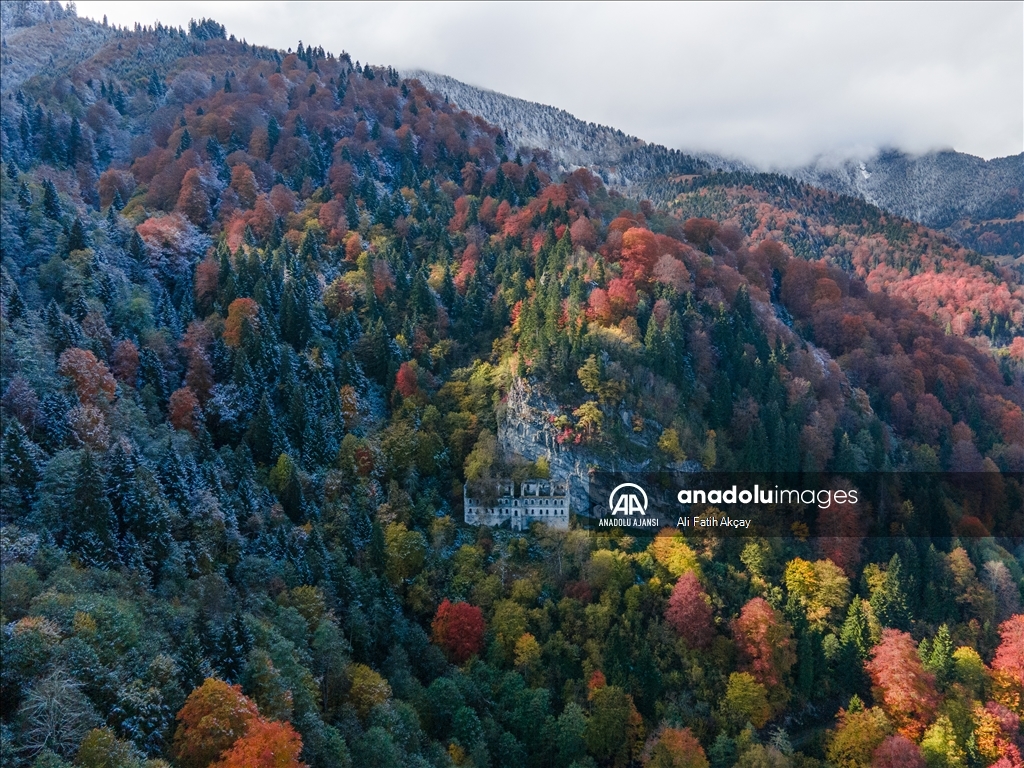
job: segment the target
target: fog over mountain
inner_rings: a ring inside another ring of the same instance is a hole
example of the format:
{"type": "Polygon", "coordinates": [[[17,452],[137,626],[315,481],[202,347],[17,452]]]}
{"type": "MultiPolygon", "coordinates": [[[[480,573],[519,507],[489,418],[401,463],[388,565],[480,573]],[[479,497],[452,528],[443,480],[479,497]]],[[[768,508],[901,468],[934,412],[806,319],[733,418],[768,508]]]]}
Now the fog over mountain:
{"type": "MultiPolygon", "coordinates": [[[[896,149],[880,149],[864,157],[823,156],[806,166],[771,169],[832,191],[855,196],[892,212],[937,228],[948,230],[973,247],[984,232],[977,230],[980,223],[1012,230],[1010,239],[1000,251],[1020,256],[1022,219],[1021,182],[1024,177],[1024,154],[988,160],[948,149],[915,156],[896,149]]],[[[761,169],[747,161],[709,153],[678,151],[648,142],[613,128],[579,120],[565,110],[520,99],[473,86],[444,75],[418,70],[405,72],[465,109],[503,127],[512,145],[545,148],[565,171],[586,166],[623,192],[665,203],[673,188],[663,183],[670,177],[718,170],[755,172],[761,169]]]]}
{"type": "Polygon", "coordinates": [[[333,49],[344,47],[358,61],[443,73],[464,82],[539,103],[555,105],[577,116],[670,147],[739,156],[763,166],[789,167],[809,163],[820,153],[860,153],[859,160],[878,147],[892,146],[916,154],[950,146],[987,159],[1021,152],[1024,81],[1024,46],[1021,39],[1022,5],[1013,3],[932,4],[678,3],[597,3],[582,9],[575,3],[347,3],[265,2],[248,4],[192,1],[131,3],[85,0],[78,3],[78,14],[129,26],[156,22],[185,27],[191,17],[214,16],[239,38],[284,50],[301,40],[333,49]]]}

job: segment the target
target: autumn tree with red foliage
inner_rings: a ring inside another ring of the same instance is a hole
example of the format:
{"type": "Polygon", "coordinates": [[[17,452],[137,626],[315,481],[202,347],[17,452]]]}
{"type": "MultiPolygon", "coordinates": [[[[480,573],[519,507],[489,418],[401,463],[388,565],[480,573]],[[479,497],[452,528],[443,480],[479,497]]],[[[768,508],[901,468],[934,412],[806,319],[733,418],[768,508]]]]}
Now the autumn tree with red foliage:
{"type": "Polygon", "coordinates": [[[588,217],[581,216],[570,226],[570,235],[573,245],[582,247],[588,250],[593,250],[597,244],[597,235],[593,224],[588,217]]]}
{"type": "Polygon", "coordinates": [[[101,396],[112,400],[116,390],[116,383],[105,363],[97,359],[92,351],[71,347],[62,353],[58,362],[58,373],[70,379],[74,385],[79,399],[83,405],[94,405],[101,396]]]}
{"type": "Polygon", "coordinates": [[[174,272],[182,272],[189,267],[196,252],[206,247],[208,242],[199,229],[184,215],[179,210],[168,215],[156,216],[147,219],[136,227],[136,231],[145,244],[153,267],[162,262],[174,272]]]}
{"type": "Polygon", "coordinates": [[[434,642],[443,648],[451,661],[460,665],[482,649],[485,624],[481,609],[466,602],[452,603],[446,598],[438,608],[431,625],[434,642]]]}
{"type": "Polygon", "coordinates": [[[771,698],[786,700],[784,687],[791,668],[796,660],[792,637],[792,629],[779,612],[773,609],[764,598],[756,597],[747,602],[743,607],[739,616],[733,623],[733,631],[743,670],[747,671],[772,694],[771,698]]]}
{"type": "Polygon", "coordinates": [[[405,361],[401,365],[396,375],[396,388],[403,397],[411,397],[419,391],[419,387],[418,376],[419,374],[417,361],[405,361]]]}
{"type": "Polygon", "coordinates": [[[623,277],[639,285],[645,284],[651,273],[659,255],[659,249],[655,234],[646,228],[634,227],[623,233],[621,248],[621,263],[623,277]]]}
{"type": "Polygon", "coordinates": [[[654,265],[652,276],[656,281],[670,286],[681,292],[686,288],[690,281],[690,275],[684,263],[670,254],[662,254],[654,265]]]}
{"type": "Polygon", "coordinates": [[[689,646],[696,648],[707,648],[714,636],[714,628],[710,600],[693,571],[688,571],[681,576],[673,589],[666,611],[666,620],[680,636],[684,638],[689,646]]]}
{"type": "Polygon", "coordinates": [[[717,221],[705,218],[692,218],[683,223],[683,231],[687,241],[702,250],[707,250],[712,240],[717,235],[720,226],[717,221]]]}
{"type": "Polygon", "coordinates": [[[175,429],[187,431],[194,434],[197,426],[197,419],[199,412],[200,404],[195,394],[191,388],[186,386],[179,389],[172,393],[169,399],[168,410],[168,420],[175,429]]]}
{"type": "Polygon", "coordinates": [[[1000,625],[999,632],[1001,641],[992,663],[992,669],[994,673],[997,701],[1024,717],[1024,615],[1017,614],[1000,625]]]}
{"type": "Polygon", "coordinates": [[[211,214],[209,197],[203,187],[203,183],[198,169],[192,168],[185,173],[181,186],[181,190],[177,199],[176,210],[182,213],[196,226],[204,227],[210,223],[211,214]]]}
{"type": "Polygon", "coordinates": [[[208,349],[214,337],[206,325],[197,321],[192,321],[178,346],[185,354],[188,361],[185,382],[198,400],[199,405],[205,404],[209,398],[214,384],[214,371],[208,355],[208,349]]]}
{"type": "Polygon", "coordinates": [[[253,208],[260,191],[255,177],[251,169],[242,163],[232,167],[230,187],[236,192],[241,207],[249,209],[253,208]]]}
{"type": "Polygon", "coordinates": [[[111,370],[116,379],[123,383],[134,387],[139,367],[139,350],[131,340],[123,340],[117,344],[111,356],[111,370]]]}
{"type": "Polygon", "coordinates": [[[127,203],[136,187],[135,179],[129,171],[110,168],[99,175],[98,190],[101,207],[105,208],[113,203],[116,195],[120,199],[122,204],[127,203]]]}
{"type": "Polygon", "coordinates": [[[219,267],[215,259],[208,257],[197,265],[194,277],[194,293],[197,307],[202,311],[209,311],[216,296],[219,285],[219,267]]]}
{"type": "Polygon", "coordinates": [[[818,535],[815,540],[819,551],[824,559],[830,560],[842,569],[847,576],[856,577],[856,569],[860,562],[863,537],[862,522],[853,505],[835,503],[834,496],[830,495],[830,504],[818,514],[818,535]]]}
{"type": "Polygon", "coordinates": [[[611,318],[616,321],[635,312],[638,302],[638,296],[636,288],[632,282],[624,278],[616,278],[610,281],[608,288],[608,299],[611,306],[611,318]]]}
{"type": "Polygon", "coordinates": [[[903,735],[898,734],[886,738],[875,750],[872,756],[871,768],[926,768],[926,764],[919,747],[903,735]]]}
{"type": "Polygon", "coordinates": [[[588,301],[589,308],[588,313],[591,318],[600,324],[605,325],[611,322],[612,318],[612,307],[606,290],[601,288],[596,288],[591,291],[588,301]]]}
{"type": "Polygon", "coordinates": [[[918,739],[933,717],[938,704],[934,676],[925,670],[917,653],[916,645],[910,634],[894,629],[888,628],[883,630],[881,641],[872,649],[871,658],[865,665],[874,686],[876,699],[896,725],[900,733],[910,739],[918,739]]]}

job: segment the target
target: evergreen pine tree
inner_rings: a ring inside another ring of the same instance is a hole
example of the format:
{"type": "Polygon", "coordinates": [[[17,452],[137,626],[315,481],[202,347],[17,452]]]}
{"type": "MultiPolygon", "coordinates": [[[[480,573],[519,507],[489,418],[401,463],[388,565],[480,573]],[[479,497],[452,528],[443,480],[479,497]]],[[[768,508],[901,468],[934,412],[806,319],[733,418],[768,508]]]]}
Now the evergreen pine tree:
{"type": "Polygon", "coordinates": [[[665,353],[663,335],[656,320],[653,316],[648,321],[644,341],[645,352],[648,364],[652,369],[660,373],[664,372],[663,368],[665,360],[665,353]]]}
{"type": "Polygon", "coordinates": [[[273,404],[264,392],[246,435],[246,440],[254,458],[257,462],[266,465],[273,464],[281,453],[287,453],[287,441],[278,421],[273,404]]]}
{"type": "Polygon", "coordinates": [[[60,219],[62,214],[62,209],[58,194],[54,185],[50,179],[44,179],[43,184],[43,212],[49,218],[55,221],[60,219]]]}
{"type": "Polygon", "coordinates": [[[945,690],[953,681],[954,663],[953,655],[954,646],[948,624],[942,624],[939,628],[930,644],[926,644],[926,640],[922,640],[919,650],[928,652],[922,653],[922,661],[926,669],[935,675],[936,684],[941,690],[945,690]]]}
{"type": "Polygon", "coordinates": [[[69,396],[61,392],[49,392],[42,397],[40,409],[41,413],[40,423],[44,437],[43,443],[50,452],[54,453],[66,446],[71,437],[71,429],[68,419],[68,414],[73,405],[69,396]]]}
{"type": "Polygon", "coordinates": [[[68,236],[68,251],[82,250],[89,247],[89,242],[82,222],[80,218],[76,217],[73,223],[68,236]]]}
{"type": "Polygon", "coordinates": [[[902,579],[902,562],[899,554],[894,554],[888,564],[882,583],[873,593],[870,600],[871,607],[875,615],[884,627],[890,627],[898,629],[906,629],[909,623],[909,613],[906,595],[902,579]]]}
{"type": "Polygon", "coordinates": [[[150,262],[144,242],[138,232],[133,230],[133,231],[128,243],[128,252],[132,260],[132,272],[131,277],[136,282],[144,281],[150,270],[150,262]]]}
{"type": "Polygon", "coordinates": [[[232,683],[240,682],[246,659],[253,643],[252,636],[245,624],[242,614],[235,612],[225,624],[222,629],[216,645],[216,665],[225,680],[232,683]]]}
{"type": "Polygon", "coordinates": [[[105,492],[103,472],[98,460],[90,449],[82,452],[74,483],[74,508],[70,510],[66,543],[69,549],[79,554],[87,566],[107,568],[117,560],[116,534],[117,522],[105,492]]]}
{"type": "Polygon", "coordinates": [[[168,389],[164,367],[157,353],[149,347],[143,347],[139,352],[140,370],[140,377],[143,387],[150,386],[157,398],[160,409],[165,410],[170,393],[168,389]]]}
{"type": "Polygon", "coordinates": [[[0,508],[5,516],[10,516],[16,520],[25,516],[30,510],[36,498],[36,486],[41,477],[41,469],[44,456],[42,452],[28,436],[20,422],[12,419],[5,430],[0,445],[0,508]]]}
{"type": "Polygon", "coordinates": [[[859,598],[853,598],[840,632],[840,651],[835,666],[837,677],[842,690],[858,692],[864,689],[866,681],[863,666],[871,647],[869,625],[859,598]]]}
{"type": "Polygon", "coordinates": [[[313,584],[331,585],[332,581],[332,561],[323,536],[322,529],[319,524],[313,524],[312,532],[307,541],[305,556],[307,569],[313,584]]]}
{"type": "Polygon", "coordinates": [[[148,94],[154,98],[158,98],[163,95],[165,88],[155,68],[151,73],[149,79],[147,89],[148,94]]]}
{"type": "Polygon", "coordinates": [[[337,89],[336,93],[339,103],[343,103],[348,89],[348,78],[347,71],[343,70],[338,79],[337,89]]]}
{"type": "Polygon", "coordinates": [[[354,193],[350,193],[346,202],[346,212],[347,222],[349,229],[354,230],[358,229],[360,222],[360,218],[355,196],[354,193]]]}
{"type": "Polygon", "coordinates": [[[271,116],[268,122],[267,129],[269,149],[272,153],[279,140],[281,131],[280,125],[275,117],[271,116]]]}
{"type": "Polygon", "coordinates": [[[190,133],[186,127],[181,136],[176,152],[176,157],[179,157],[192,146],[192,138],[190,133]]]}
{"type": "Polygon", "coordinates": [[[19,205],[23,210],[27,210],[31,207],[33,200],[31,192],[26,183],[22,181],[19,187],[18,200],[19,205]]]}
{"type": "Polygon", "coordinates": [[[194,631],[190,628],[187,632],[178,650],[177,658],[179,669],[179,675],[184,691],[190,692],[201,685],[205,679],[212,675],[212,669],[209,661],[205,654],[202,644],[194,631]]]}
{"type": "Polygon", "coordinates": [[[280,321],[281,338],[294,346],[298,350],[303,349],[312,334],[312,323],[310,315],[310,304],[308,295],[305,289],[304,281],[297,279],[291,279],[286,282],[281,300],[280,321]]]}
{"type": "Polygon", "coordinates": [[[191,456],[183,457],[172,443],[168,442],[167,449],[159,466],[160,480],[166,492],[167,499],[183,514],[187,514],[193,497],[197,489],[197,482],[194,462],[191,456]]]}
{"type": "Polygon", "coordinates": [[[123,543],[130,540],[134,545],[124,545],[130,550],[137,548],[139,556],[150,570],[156,570],[167,555],[171,543],[169,510],[161,489],[150,471],[140,460],[137,447],[123,437],[110,450],[107,457],[107,494],[118,523],[118,528],[123,543]]]}
{"type": "Polygon", "coordinates": [[[181,323],[170,296],[166,289],[161,287],[158,296],[156,310],[154,314],[154,318],[158,326],[166,328],[170,330],[173,337],[177,337],[181,335],[182,328],[181,323]]]}
{"type": "Polygon", "coordinates": [[[27,308],[17,284],[13,281],[8,281],[3,291],[2,300],[2,310],[10,323],[26,316],[27,308]]]}
{"type": "Polygon", "coordinates": [[[82,146],[82,134],[81,125],[76,115],[72,120],[68,138],[66,161],[68,165],[73,165],[77,162],[82,146]]]}

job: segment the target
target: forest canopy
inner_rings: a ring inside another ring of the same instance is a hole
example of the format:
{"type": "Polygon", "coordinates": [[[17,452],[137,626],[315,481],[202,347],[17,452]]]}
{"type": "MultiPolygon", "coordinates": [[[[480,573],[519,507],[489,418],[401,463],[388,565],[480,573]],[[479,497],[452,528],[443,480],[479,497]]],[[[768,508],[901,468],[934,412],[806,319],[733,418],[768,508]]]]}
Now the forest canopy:
{"type": "MultiPolygon", "coordinates": [[[[1024,625],[1020,542],[984,536],[985,509],[953,509],[968,534],[936,541],[904,535],[914,504],[896,509],[889,538],[865,540],[843,519],[833,540],[734,538],[693,542],[673,531],[649,540],[536,525],[523,533],[462,523],[463,484],[483,479],[543,477],[620,456],[673,470],[1024,472],[1024,295],[1012,275],[928,230],[851,199],[768,178],[709,174],[684,183],[667,211],[619,195],[586,169],[555,175],[543,150],[509,145],[503,132],[394,71],[300,43],[292,53],[253,46],[206,18],[188,27],[101,28],[102,44],[73,68],[40,73],[4,93],[0,125],[0,476],[3,668],[0,677],[0,761],[15,766],[701,766],[1019,765],[1024,744],[1024,625]],[[516,453],[509,426],[523,426],[541,453],[516,453]]],[[[1008,481],[1001,509],[1021,509],[1021,488],[1008,481]]],[[[58,31],[84,22],[54,19],[58,31]]]]}

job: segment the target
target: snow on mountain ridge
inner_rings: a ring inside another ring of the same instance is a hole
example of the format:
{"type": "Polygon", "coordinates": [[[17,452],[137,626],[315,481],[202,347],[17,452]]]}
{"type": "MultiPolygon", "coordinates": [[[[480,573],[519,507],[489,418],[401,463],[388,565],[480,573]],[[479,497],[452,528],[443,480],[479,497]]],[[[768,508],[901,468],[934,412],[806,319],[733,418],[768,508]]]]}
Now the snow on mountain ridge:
{"type": "Polygon", "coordinates": [[[603,178],[606,183],[627,191],[655,177],[665,175],[684,175],[711,171],[713,165],[707,159],[647,142],[613,128],[580,120],[564,110],[472,86],[447,76],[421,70],[401,72],[404,77],[417,79],[458,106],[501,127],[512,147],[536,147],[548,151],[561,170],[570,171],[580,167],[589,168],[603,178]]]}
{"type": "Polygon", "coordinates": [[[1020,189],[1024,181],[1024,154],[989,160],[947,149],[915,156],[893,149],[883,149],[867,160],[819,161],[787,172],[799,180],[844,194],[855,195],[900,215],[937,228],[946,228],[965,218],[974,220],[1000,218],[1011,219],[1021,212],[1020,189]]]}
{"type": "MultiPolygon", "coordinates": [[[[915,156],[893,149],[881,149],[867,156],[847,157],[823,156],[803,167],[776,169],[780,173],[841,194],[855,196],[898,215],[945,230],[970,246],[991,222],[1014,221],[1024,210],[1024,154],[988,160],[946,149],[915,156]]],[[[746,162],[709,153],[674,150],[630,136],[617,129],[580,120],[564,110],[473,86],[444,75],[419,70],[404,72],[403,76],[416,78],[462,108],[502,127],[513,147],[529,146],[547,150],[563,171],[585,166],[627,195],[648,197],[661,204],[668,201],[662,197],[672,194],[673,185],[664,183],[675,176],[719,170],[755,173],[762,170],[746,162]]]]}

